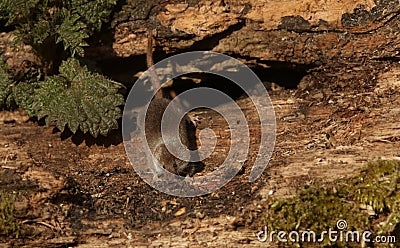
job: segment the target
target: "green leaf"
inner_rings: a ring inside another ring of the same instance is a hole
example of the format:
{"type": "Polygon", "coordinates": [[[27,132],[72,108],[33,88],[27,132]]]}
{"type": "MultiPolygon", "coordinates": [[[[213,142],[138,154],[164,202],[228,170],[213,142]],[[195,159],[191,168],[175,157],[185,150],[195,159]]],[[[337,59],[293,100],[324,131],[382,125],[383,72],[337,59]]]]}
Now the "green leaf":
{"type": "Polygon", "coordinates": [[[65,50],[69,49],[73,57],[76,54],[82,57],[84,56],[84,51],[82,47],[89,45],[83,40],[89,37],[87,33],[85,32],[86,26],[83,22],[79,21],[80,17],[78,14],[72,14],[72,15],[68,12],[65,13],[65,18],[62,23],[58,26],[57,31],[58,37],[56,43],[63,42],[65,50]]]}
{"type": "Polygon", "coordinates": [[[34,101],[34,90],[39,87],[37,82],[29,82],[31,83],[25,82],[23,82],[18,84],[13,88],[13,93],[14,99],[18,106],[24,109],[29,116],[36,116],[37,114],[33,107],[34,101]]]}
{"type": "Polygon", "coordinates": [[[43,66],[49,66],[45,70],[52,73],[56,72],[58,68],[52,68],[52,65],[59,64],[61,55],[84,57],[84,47],[88,46],[86,39],[91,35],[100,30],[103,23],[108,22],[114,7],[116,4],[116,0],[103,0],[99,1],[91,0],[72,0],[68,1],[50,0],[43,1],[39,0],[0,0],[0,19],[7,22],[7,25],[12,26],[16,28],[16,41],[22,41],[31,46],[40,59],[43,66]],[[60,46],[68,53],[60,54],[59,50],[60,46]]]}
{"type": "Polygon", "coordinates": [[[118,107],[124,104],[123,96],[117,93],[121,86],[99,74],[95,73],[89,71],[86,66],[81,66],[78,60],[71,58],[61,64],[60,69],[60,75],[48,77],[35,91],[33,108],[38,114],[38,116],[46,118],[46,124],[54,123],[62,132],[67,124],[70,129],[74,133],[79,129],[86,133],[87,131],[96,138],[99,134],[106,135],[110,130],[118,128],[117,119],[121,117],[123,111],[118,107]]]}

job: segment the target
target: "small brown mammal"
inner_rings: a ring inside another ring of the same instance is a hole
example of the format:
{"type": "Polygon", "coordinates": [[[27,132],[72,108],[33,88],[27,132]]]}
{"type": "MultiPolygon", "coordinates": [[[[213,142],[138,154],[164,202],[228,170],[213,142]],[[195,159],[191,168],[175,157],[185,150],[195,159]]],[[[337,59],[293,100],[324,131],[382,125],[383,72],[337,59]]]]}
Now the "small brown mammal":
{"type": "Polygon", "coordinates": [[[168,151],[164,141],[168,142],[170,144],[176,144],[180,142],[190,150],[197,150],[196,139],[196,130],[189,117],[186,114],[181,121],[179,127],[179,137],[171,137],[170,140],[163,140],[161,129],[161,123],[164,112],[171,101],[163,97],[163,93],[162,89],[157,91],[160,87],[161,83],[154,71],[150,69],[154,64],[153,57],[154,36],[155,31],[149,31],[148,34],[147,61],[147,65],[149,69],[149,74],[153,88],[156,91],[154,97],[150,103],[146,113],[145,122],[145,127],[146,139],[154,160],[156,166],[162,167],[172,173],[182,176],[192,176],[196,173],[204,169],[204,164],[201,162],[193,162],[183,161],[177,158],[168,151]]]}
{"type": "Polygon", "coordinates": [[[192,176],[197,172],[202,169],[201,163],[198,163],[183,161],[177,158],[169,152],[165,144],[167,141],[171,144],[180,142],[189,149],[196,149],[195,136],[195,129],[189,117],[186,114],[181,121],[179,127],[179,137],[171,137],[170,140],[163,140],[161,129],[161,123],[164,112],[170,102],[170,100],[163,98],[154,98],[151,102],[147,110],[145,120],[145,127],[146,139],[151,152],[155,161],[154,161],[157,166],[162,167],[172,173],[182,176],[192,176]]]}

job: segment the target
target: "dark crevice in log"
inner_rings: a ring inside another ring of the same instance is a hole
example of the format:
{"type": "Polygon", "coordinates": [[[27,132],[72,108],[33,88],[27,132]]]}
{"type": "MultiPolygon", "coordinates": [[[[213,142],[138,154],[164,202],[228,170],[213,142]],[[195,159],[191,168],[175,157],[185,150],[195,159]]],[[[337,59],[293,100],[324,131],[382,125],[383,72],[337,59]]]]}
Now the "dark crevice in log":
{"type": "Polygon", "coordinates": [[[147,70],[146,64],[146,60],[145,55],[139,55],[137,56],[132,56],[125,58],[117,57],[109,59],[97,61],[97,64],[103,74],[112,80],[120,82],[124,84],[128,87],[131,87],[133,84],[135,79],[134,75],[139,72],[147,70]]]}
{"type": "MultiPolygon", "coordinates": [[[[326,34],[331,33],[344,34],[361,35],[370,34],[376,32],[385,27],[400,16],[400,12],[392,12],[376,20],[370,25],[366,25],[364,29],[357,23],[352,26],[350,24],[346,25],[349,27],[342,29],[334,28],[322,29],[318,26],[307,26],[307,22],[303,19],[304,20],[302,23],[301,18],[297,18],[293,16],[287,16],[282,19],[282,23],[277,27],[279,28],[268,30],[271,31],[280,31],[284,30],[295,33],[300,34],[326,34]]],[[[343,14],[341,22],[346,23],[353,17],[348,13],[343,14]]]]}
{"type": "Polygon", "coordinates": [[[270,61],[265,64],[270,68],[266,68],[263,66],[256,66],[251,69],[255,72],[262,82],[274,83],[286,89],[296,89],[302,78],[308,74],[310,69],[315,68],[315,65],[307,65],[292,63],[284,62],[270,61]]]}
{"type": "Polygon", "coordinates": [[[379,61],[397,62],[400,62],[400,56],[396,56],[398,57],[382,57],[372,58],[372,60],[379,61]]]}
{"type": "MultiPolygon", "coordinates": [[[[230,97],[235,100],[244,95],[245,95],[244,91],[235,83],[226,78],[222,77],[218,75],[207,73],[190,73],[176,79],[174,79],[174,84],[169,88],[178,94],[182,93],[187,90],[195,88],[204,87],[215,89],[226,94],[230,97]],[[195,83],[193,79],[200,79],[200,83],[195,83]]],[[[222,104],[224,102],[220,102],[219,103],[218,100],[214,101],[218,104],[222,104]]]]}

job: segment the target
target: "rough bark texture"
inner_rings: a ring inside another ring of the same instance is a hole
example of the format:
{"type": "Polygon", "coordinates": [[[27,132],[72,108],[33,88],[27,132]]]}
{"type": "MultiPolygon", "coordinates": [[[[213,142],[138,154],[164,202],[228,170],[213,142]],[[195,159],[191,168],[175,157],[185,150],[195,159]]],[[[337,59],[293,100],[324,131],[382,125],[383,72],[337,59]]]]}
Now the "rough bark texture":
{"type": "Polygon", "coordinates": [[[400,20],[399,14],[400,8],[398,1],[346,0],[342,1],[326,0],[315,1],[303,0],[299,1],[253,0],[244,1],[215,0],[192,3],[174,3],[162,2],[150,11],[148,20],[138,19],[123,22],[115,26],[115,41],[112,46],[116,54],[123,57],[145,53],[146,41],[146,30],[150,28],[158,30],[157,41],[158,49],[168,52],[173,52],[196,49],[209,50],[251,59],[257,59],[261,62],[274,61],[282,61],[300,64],[319,65],[332,65],[352,63],[360,63],[366,60],[393,59],[398,59],[400,20]]]}

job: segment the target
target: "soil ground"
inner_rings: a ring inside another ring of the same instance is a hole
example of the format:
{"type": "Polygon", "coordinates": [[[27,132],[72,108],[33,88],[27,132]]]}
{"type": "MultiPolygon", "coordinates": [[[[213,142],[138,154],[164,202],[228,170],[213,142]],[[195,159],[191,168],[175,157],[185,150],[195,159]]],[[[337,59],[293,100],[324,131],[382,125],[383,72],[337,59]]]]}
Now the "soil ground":
{"type": "MultiPolygon", "coordinates": [[[[258,242],[255,234],[265,226],[265,215],[271,198],[293,197],[300,185],[329,182],[335,179],[353,176],[362,165],[373,159],[400,159],[400,63],[378,61],[350,68],[313,69],[301,81],[296,89],[286,89],[274,84],[268,89],[275,110],[277,124],[275,149],[268,167],[254,184],[247,181],[251,161],[257,153],[251,148],[243,171],[224,187],[208,195],[192,198],[173,197],[159,192],[149,186],[136,174],[127,158],[119,131],[115,131],[107,138],[95,139],[82,134],[61,133],[53,127],[47,127],[27,118],[22,111],[0,112],[0,191],[16,194],[17,217],[22,227],[20,238],[2,237],[2,246],[35,247],[264,247],[271,245],[258,242]]],[[[218,115],[203,110],[193,114],[204,120],[203,124],[223,133],[225,125],[219,126],[218,115]]],[[[243,97],[236,100],[250,119],[253,113],[248,99],[243,97]]],[[[216,153],[213,158],[205,161],[207,171],[215,167],[224,156],[216,153]]],[[[257,126],[251,129],[257,135],[257,126]]],[[[223,149],[224,141],[218,146],[223,149]]]]}

